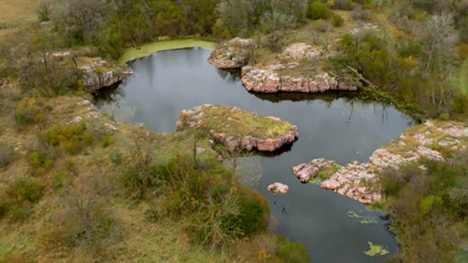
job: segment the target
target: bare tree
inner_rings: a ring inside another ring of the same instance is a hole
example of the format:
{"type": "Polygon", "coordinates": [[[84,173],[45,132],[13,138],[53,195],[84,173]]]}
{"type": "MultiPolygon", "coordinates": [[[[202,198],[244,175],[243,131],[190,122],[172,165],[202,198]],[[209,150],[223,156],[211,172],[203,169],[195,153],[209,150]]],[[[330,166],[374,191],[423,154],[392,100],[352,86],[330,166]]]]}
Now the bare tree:
{"type": "Polygon", "coordinates": [[[432,75],[430,77],[437,79],[439,83],[431,82],[432,102],[434,106],[438,103],[439,110],[444,104],[447,104],[450,94],[447,88],[448,84],[447,84],[452,68],[452,60],[455,55],[455,45],[458,39],[458,35],[453,26],[454,22],[453,16],[451,14],[443,13],[439,15],[433,15],[424,22],[420,31],[420,38],[422,42],[426,43],[425,47],[425,55],[423,59],[425,60],[425,72],[426,76],[432,75]]]}

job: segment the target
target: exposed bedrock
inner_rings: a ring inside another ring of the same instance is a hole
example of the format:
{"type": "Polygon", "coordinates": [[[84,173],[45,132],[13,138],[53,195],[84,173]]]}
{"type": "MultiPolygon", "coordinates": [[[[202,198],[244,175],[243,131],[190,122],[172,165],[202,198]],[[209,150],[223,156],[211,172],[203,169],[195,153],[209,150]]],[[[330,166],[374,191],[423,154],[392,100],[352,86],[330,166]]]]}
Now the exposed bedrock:
{"type": "Polygon", "coordinates": [[[230,151],[234,151],[238,149],[266,151],[274,151],[281,148],[285,145],[293,143],[299,136],[297,126],[291,124],[276,117],[264,117],[240,109],[236,107],[224,106],[217,106],[206,104],[207,105],[198,106],[188,110],[184,110],[181,114],[179,120],[176,125],[176,130],[179,131],[194,127],[207,130],[213,138],[214,142],[224,145],[230,151]]]}
{"type": "MultiPolygon", "coordinates": [[[[375,201],[381,201],[384,194],[380,184],[379,173],[385,169],[390,168],[398,170],[402,166],[412,162],[417,162],[422,158],[430,160],[443,162],[450,161],[450,157],[446,157],[440,152],[466,151],[468,142],[468,128],[461,123],[453,122],[442,122],[438,123],[427,121],[426,123],[414,127],[407,130],[398,138],[394,140],[389,144],[375,151],[366,163],[362,163],[354,161],[341,167],[333,161],[328,161],[322,158],[312,160],[311,162],[301,164],[292,168],[294,174],[303,182],[307,182],[316,177],[320,177],[321,181],[321,187],[349,197],[365,204],[369,204],[375,201]]],[[[425,170],[426,169],[422,164],[419,169],[425,170]]]]}
{"type": "Polygon", "coordinates": [[[208,60],[209,63],[221,69],[229,69],[240,68],[247,64],[249,59],[251,55],[251,50],[257,47],[256,42],[252,39],[245,39],[237,37],[219,45],[219,47],[213,51],[208,60]]]}

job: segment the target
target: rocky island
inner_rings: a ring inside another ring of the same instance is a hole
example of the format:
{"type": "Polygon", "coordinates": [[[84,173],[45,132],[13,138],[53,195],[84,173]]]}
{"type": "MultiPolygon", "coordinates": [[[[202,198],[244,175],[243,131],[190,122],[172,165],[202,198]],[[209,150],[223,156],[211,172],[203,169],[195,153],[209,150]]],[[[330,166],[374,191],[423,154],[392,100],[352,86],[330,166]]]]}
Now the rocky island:
{"type": "Polygon", "coordinates": [[[242,82],[245,88],[249,91],[263,93],[291,92],[314,93],[336,90],[343,91],[355,91],[358,89],[356,84],[352,78],[340,76],[327,72],[323,72],[317,65],[325,60],[330,53],[323,51],[321,47],[314,47],[305,43],[294,43],[284,48],[282,53],[276,55],[274,60],[251,65],[254,60],[254,50],[258,48],[253,39],[247,39],[235,38],[220,45],[212,54],[208,60],[208,62],[221,69],[228,69],[241,68],[242,82]]]}
{"type": "Polygon", "coordinates": [[[264,117],[240,109],[236,107],[224,106],[218,106],[206,104],[182,111],[176,126],[176,130],[180,131],[191,128],[199,128],[208,131],[213,138],[214,142],[222,144],[230,151],[234,151],[237,149],[244,149],[249,150],[256,149],[260,151],[275,151],[286,145],[294,142],[299,137],[297,126],[291,124],[276,117],[264,117]]]}
{"type": "MultiPolygon", "coordinates": [[[[368,162],[362,163],[355,161],[349,163],[344,166],[337,165],[335,161],[330,161],[323,159],[315,159],[308,163],[301,164],[292,168],[293,173],[303,182],[307,182],[317,177],[320,179],[320,183],[323,188],[334,191],[365,204],[369,204],[375,201],[381,201],[384,195],[380,182],[379,174],[387,169],[393,169],[397,170],[401,167],[416,162],[420,163],[423,159],[450,163],[454,162],[452,158],[457,152],[466,151],[468,142],[468,128],[459,122],[443,122],[435,121],[427,121],[423,124],[414,127],[407,130],[398,138],[394,140],[389,144],[375,151],[370,158],[368,162]]],[[[419,169],[425,170],[426,166],[420,164],[419,169]]]]}

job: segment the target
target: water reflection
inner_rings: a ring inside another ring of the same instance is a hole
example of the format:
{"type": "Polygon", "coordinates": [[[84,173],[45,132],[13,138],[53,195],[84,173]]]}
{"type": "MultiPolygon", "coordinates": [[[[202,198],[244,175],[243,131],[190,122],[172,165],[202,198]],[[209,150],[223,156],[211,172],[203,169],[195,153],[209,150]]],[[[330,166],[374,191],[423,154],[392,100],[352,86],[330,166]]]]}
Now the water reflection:
{"type": "Polygon", "coordinates": [[[398,136],[404,129],[413,124],[412,120],[399,112],[392,106],[367,98],[364,93],[336,92],[321,94],[295,94],[291,93],[269,94],[252,94],[247,92],[240,82],[239,72],[229,72],[219,70],[205,62],[211,52],[203,49],[185,49],[176,51],[160,52],[143,59],[135,60],[131,65],[134,74],[107,95],[96,98],[96,105],[103,110],[113,110],[117,116],[121,110],[129,121],[142,123],[158,132],[173,132],[181,110],[208,103],[235,106],[265,116],[276,116],[298,126],[299,140],[280,152],[267,154],[263,153],[253,158],[254,165],[246,163],[240,165],[244,170],[238,172],[246,176],[245,182],[263,194],[268,199],[272,215],[280,224],[273,224],[278,233],[302,242],[306,245],[314,263],[373,263],[382,262],[396,252],[397,244],[393,237],[384,227],[385,223],[376,212],[368,212],[378,220],[375,224],[363,225],[358,221],[348,217],[348,211],[366,211],[365,206],[353,200],[323,189],[313,184],[301,184],[290,170],[292,166],[321,157],[334,160],[343,165],[353,160],[367,161],[373,151],[398,136]],[[375,258],[368,257],[362,252],[368,249],[368,241],[387,247],[391,253],[386,256],[375,258]],[[287,194],[273,197],[265,188],[273,182],[281,182],[287,184],[290,190],[287,194]]]}

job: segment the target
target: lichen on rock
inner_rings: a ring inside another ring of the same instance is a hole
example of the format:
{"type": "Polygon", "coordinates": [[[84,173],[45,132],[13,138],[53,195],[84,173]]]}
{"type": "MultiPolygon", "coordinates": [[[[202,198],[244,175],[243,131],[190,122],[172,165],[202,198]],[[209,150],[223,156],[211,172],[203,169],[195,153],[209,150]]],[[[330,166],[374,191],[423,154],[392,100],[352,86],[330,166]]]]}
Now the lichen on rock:
{"type": "Polygon", "coordinates": [[[180,131],[191,128],[199,128],[208,131],[213,138],[214,142],[222,144],[230,151],[234,151],[238,149],[266,151],[274,151],[285,145],[293,143],[298,137],[298,131],[296,126],[291,124],[276,117],[264,117],[240,109],[236,107],[205,104],[182,112],[176,125],[176,130],[180,131]]]}
{"type": "MultiPolygon", "coordinates": [[[[434,161],[449,161],[449,153],[456,151],[463,151],[467,150],[468,138],[468,128],[461,123],[453,122],[445,122],[435,123],[428,120],[425,124],[416,126],[407,130],[398,138],[394,140],[389,144],[375,151],[370,158],[368,162],[362,163],[355,161],[349,163],[338,169],[327,179],[321,183],[321,187],[341,194],[365,204],[369,204],[375,201],[381,201],[383,197],[383,192],[378,174],[386,169],[398,169],[402,166],[412,162],[417,162],[422,158],[434,161]]],[[[318,175],[322,171],[329,171],[330,164],[334,162],[323,159],[316,159],[307,164],[303,164],[293,167],[293,172],[303,183],[318,175]]],[[[426,169],[422,165],[420,169],[426,169]]]]}
{"type": "Polygon", "coordinates": [[[251,55],[250,51],[258,46],[253,39],[245,39],[237,37],[221,44],[218,48],[214,50],[208,60],[209,63],[212,64],[218,68],[225,69],[231,69],[240,68],[247,64],[249,59],[251,55]]]}

